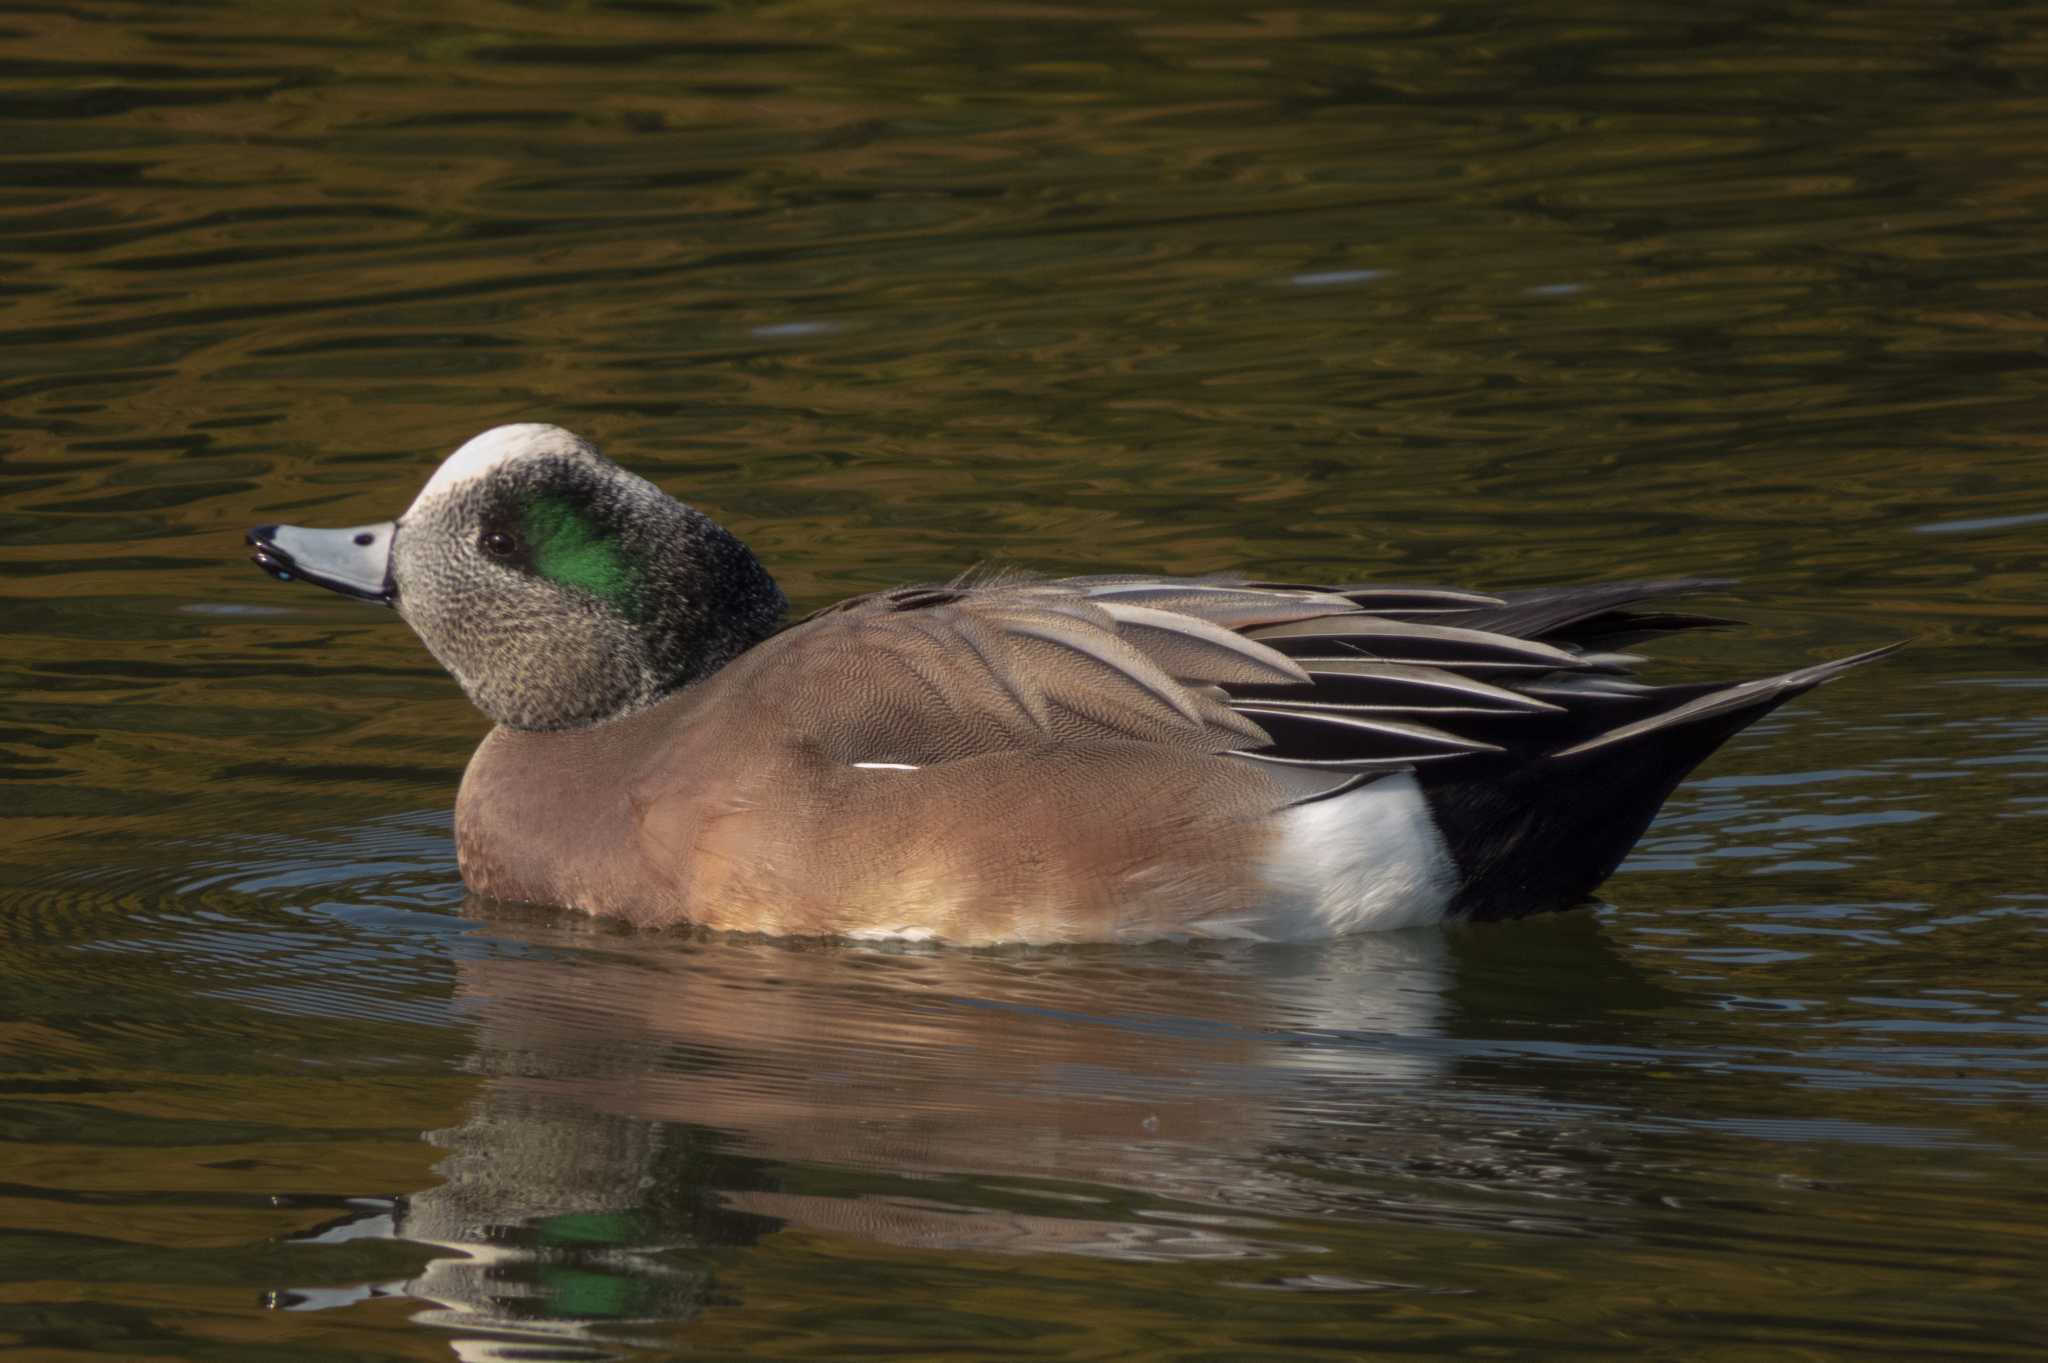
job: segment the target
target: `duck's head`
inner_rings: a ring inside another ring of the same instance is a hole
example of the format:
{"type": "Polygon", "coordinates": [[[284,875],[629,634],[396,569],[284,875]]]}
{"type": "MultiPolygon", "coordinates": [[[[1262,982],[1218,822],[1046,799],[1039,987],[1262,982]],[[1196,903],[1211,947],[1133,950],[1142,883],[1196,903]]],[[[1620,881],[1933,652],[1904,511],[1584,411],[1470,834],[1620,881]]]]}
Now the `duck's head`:
{"type": "Polygon", "coordinates": [[[268,524],[248,531],[253,561],[281,581],[296,577],[350,596],[394,606],[487,717],[511,728],[548,730],[586,726],[632,711],[713,671],[774,630],[786,603],[770,576],[741,542],[709,518],[606,459],[591,443],[556,426],[525,424],[497,427],[468,441],[445,460],[396,521],[334,530],[268,524]]]}

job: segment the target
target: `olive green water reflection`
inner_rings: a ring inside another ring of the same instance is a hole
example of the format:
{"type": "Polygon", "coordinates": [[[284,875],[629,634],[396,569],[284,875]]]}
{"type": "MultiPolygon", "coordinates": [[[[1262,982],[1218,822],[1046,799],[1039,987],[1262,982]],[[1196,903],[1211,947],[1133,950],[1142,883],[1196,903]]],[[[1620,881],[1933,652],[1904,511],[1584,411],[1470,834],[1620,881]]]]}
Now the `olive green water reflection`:
{"type": "Polygon", "coordinates": [[[600,1356],[2026,1358],[2043,1338],[2048,878],[2048,448],[2040,434],[2048,356],[2048,13],[2036,7],[948,7],[458,3],[439,6],[100,5],[0,10],[0,1313],[0,1346],[23,1358],[575,1358],[600,1356]],[[1409,578],[1485,585],[1708,572],[1743,578],[1750,629],[1686,643],[1673,661],[1732,676],[1911,636],[1917,647],[1747,734],[1678,796],[1593,915],[1283,951],[885,952],[633,936],[462,902],[444,816],[480,722],[394,618],[267,583],[239,558],[240,528],[271,519],[350,525],[394,514],[443,451],[511,418],[572,425],[746,535],[802,607],[999,556],[1042,567],[1409,578]]]}

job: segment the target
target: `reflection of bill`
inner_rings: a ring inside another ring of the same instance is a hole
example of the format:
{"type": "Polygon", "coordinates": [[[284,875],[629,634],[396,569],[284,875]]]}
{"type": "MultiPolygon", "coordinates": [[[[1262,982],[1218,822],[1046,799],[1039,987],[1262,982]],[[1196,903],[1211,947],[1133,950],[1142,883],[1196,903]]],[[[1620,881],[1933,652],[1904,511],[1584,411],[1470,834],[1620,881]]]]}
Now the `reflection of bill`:
{"type": "MultiPolygon", "coordinates": [[[[1238,946],[989,953],[618,936],[584,923],[489,924],[498,949],[462,963],[458,989],[480,1023],[474,1065],[490,1081],[463,1123],[430,1137],[448,1150],[440,1186],[321,1233],[382,1235],[455,1249],[394,1289],[433,1304],[421,1319],[456,1331],[462,1358],[511,1357],[491,1340],[616,1345],[655,1322],[688,1320],[712,1300],[718,1258],[782,1228],[914,1250],[1161,1260],[1268,1260],[1316,1252],[1312,1215],[1417,1217],[1413,1188],[1378,1200],[1366,1182],[1322,1178],[1330,1159],[1407,1158],[1441,1124],[1387,1116],[1428,1110],[1453,1061],[1444,1039],[1453,938],[1433,928],[1296,948],[1238,946]]],[[[286,1304],[333,1305],[332,1294],[302,1294],[286,1304]]]]}

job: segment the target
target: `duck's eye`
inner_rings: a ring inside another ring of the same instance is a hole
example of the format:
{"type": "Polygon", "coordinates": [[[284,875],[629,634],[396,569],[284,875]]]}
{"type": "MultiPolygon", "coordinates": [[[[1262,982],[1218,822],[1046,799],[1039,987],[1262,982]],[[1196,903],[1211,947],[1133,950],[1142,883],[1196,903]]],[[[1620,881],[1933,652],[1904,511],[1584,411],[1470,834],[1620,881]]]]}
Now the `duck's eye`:
{"type": "Polygon", "coordinates": [[[517,548],[511,536],[501,531],[487,530],[480,537],[479,546],[486,553],[497,558],[510,558],[517,548]]]}

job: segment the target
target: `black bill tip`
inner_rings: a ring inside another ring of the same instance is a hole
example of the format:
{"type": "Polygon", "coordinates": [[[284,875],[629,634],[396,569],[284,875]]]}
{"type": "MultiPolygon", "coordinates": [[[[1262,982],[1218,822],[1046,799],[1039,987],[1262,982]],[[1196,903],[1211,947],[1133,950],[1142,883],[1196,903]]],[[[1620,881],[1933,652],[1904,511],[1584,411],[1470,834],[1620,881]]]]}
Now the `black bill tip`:
{"type": "Polygon", "coordinates": [[[254,527],[245,532],[245,543],[252,549],[250,560],[261,570],[278,581],[289,582],[296,578],[295,566],[289,556],[275,546],[274,537],[278,527],[274,524],[254,527]]]}

